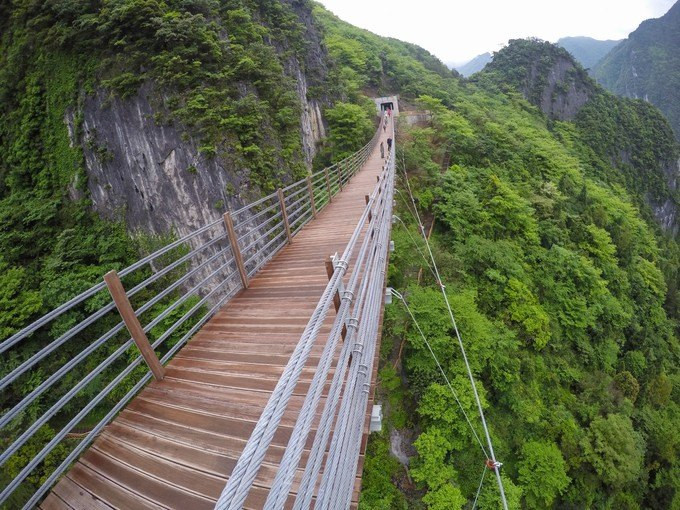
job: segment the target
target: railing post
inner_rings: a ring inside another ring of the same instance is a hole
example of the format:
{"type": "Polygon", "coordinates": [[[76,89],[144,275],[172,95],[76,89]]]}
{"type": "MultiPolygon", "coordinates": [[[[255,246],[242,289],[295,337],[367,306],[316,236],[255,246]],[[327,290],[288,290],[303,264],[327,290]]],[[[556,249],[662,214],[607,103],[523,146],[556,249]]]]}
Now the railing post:
{"type": "Polygon", "coordinates": [[[338,181],[339,187],[339,191],[342,191],[343,188],[342,183],[342,171],[341,166],[342,165],[338,164],[337,169],[338,181]]]}
{"type": "MultiPolygon", "coordinates": [[[[368,205],[370,201],[370,197],[367,193],[365,196],[365,201],[367,206],[368,205]]],[[[370,210],[369,209],[368,216],[368,222],[370,223],[372,219],[372,214],[370,210]]]]}
{"type": "Polygon", "coordinates": [[[130,303],[124,288],[116,271],[114,270],[109,272],[104,276],[104,280],[116,306],[129,332],[154,376],[158,381],[164,378],[165,371],[149,342],[149,341],[130,303]]]}
{"type": "Polygon", "coordinates": [[[236,265],[244,288],[249,288],[249,280],[238,243],[238,239],[235,231],[233,221],[230,212],[226,212],[223,217],[225,226],[236,265]]]}
{"type": "Polygon", "coordinates": [[[316,218],[317,214],[317,209],[316,209],[314,196],[312,184],[310,175],[307,178],[307,186],[310,198],[310,200],[312,212],[313,217],[316,218]]]}
{"type": "Polygon", "coordinates": [[[330,181],[329,175],[328,168],[324,168],[324,171],[327,189],[329,195],[329,199],[328,202],[332,202],[332,195],[330,181]]]}
{"type": "Polygon", "coordinates": [[[292,237],[286,209],[284,196],[283,191],[280,187],[277,192],[281,209],[283,222],[288,240],[289,244],[292,243],[292,237]]]}

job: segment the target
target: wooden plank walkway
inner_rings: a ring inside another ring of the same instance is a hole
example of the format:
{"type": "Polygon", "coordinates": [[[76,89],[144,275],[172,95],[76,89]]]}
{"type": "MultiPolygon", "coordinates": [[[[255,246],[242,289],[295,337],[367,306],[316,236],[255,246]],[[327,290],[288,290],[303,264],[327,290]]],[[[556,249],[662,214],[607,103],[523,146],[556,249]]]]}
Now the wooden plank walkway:
{"type": "MultiPolygon", "coordinates": [[[[324,264],[330,254],[343,251],[365,207],[365,196],[373,190],[382,165],[379,146],[388,136],[382,131],[380,140],[366,163],[341,193],[250,281],[250,285],[217,313],[167,365],[165,379],[150,383],[103,432],[53,489],[40,506],[44,509],[172,509],[193,510],[212,509],[309,319],[328,281],[324,264]]],[[[247,500],[245,508],[260,509],[264,503],[335,316],[331,310],[247,500]]],[[[363,457],[362,450],[353,497],[353,507],[357,503],[363,457]]],[[[293,487],[295,491],[306,462],[307,450],[303,456],[293,487]]],[[[294,491],[289,498],[286,507],[292,506],[294,491]]],[[[306,446],[311,446],[312,433],[306,446]]]]}

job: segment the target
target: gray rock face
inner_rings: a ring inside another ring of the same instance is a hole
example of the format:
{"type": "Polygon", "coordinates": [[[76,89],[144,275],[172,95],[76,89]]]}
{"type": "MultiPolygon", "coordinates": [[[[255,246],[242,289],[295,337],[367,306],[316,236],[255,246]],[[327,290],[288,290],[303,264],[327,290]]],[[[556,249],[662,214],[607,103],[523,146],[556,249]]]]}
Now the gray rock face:
{"type": "MultiPolygon", "coordinates": [[[[567,59],[560,58],[552,67],[546,77],[547,81],[542,91],[540,101],[540,108],[549,118],[561,120],[573,120],[580,110],[591,97],[591,89],[570,76],[575,70],[573,63],[567,59]]],[[[533,83],[538,77],[538,69],[533,66],[530,83],[533,83]]]]}
{"type": "MultiPolygon", "coordinates": [[[[664,230],[672,236],[676,237],[680,232],[680,217],[678,205],[670,197],[661,203],[648,198],[648,202],[656,219],[664,230]]],[[[676,194],[680,180],[680,159],[674,164],[667,165],[664,169],[667,184],[671,193],[676,194]]]]}
{"type": "MultiPolygon", "coordinates": [[[[182,236],[220,217],[225,210],[237,208],[259,197],[260,191],[252,187],[247,169],[239,168],[226,156],[207,157],[198,150],[199,142],[180,126],[158,124],[154,119],[159,112],[156,106],[161,92],[148,82],[134,96],[127,99],[111,98],[103,90],[85,98],[82,108],[82,140],[74,140],[74,111],[65,115],[72,141],[83,145],[88,177],[88,186],[94,210],[107,219],[124,219],[130,232],[161,234],[170,232],[182,236]]],[[[305,28],[308,49],[303,63],[291,56],[284,64],[285,73],[294,78],[301,108],[300,133],[305,162],[310,166],[325,131],[321,110],[328,98],[308,98],[309,88],[323,82],[327,76],[326,55],[321,36],[314,23],[309,9],[291,0],[291,5],[305,28]]]]}
{"type": "Polygon", "coordinates": [[[172,231],[181,236],[218,218],[228,207],[235,208],[241,205],[249,183],[247,172],[241,171],[220,158],[207,158],[200,153],[196,142],[183,140],[177,127],[156,124],[153,119],[156,112],[148,99],[154,92],[150,85],[145,85],[135,97],[124,100],[114,99],[106,105],[107,96],[103,91],[85,99],[83,110],[84,151],[88,176],[88,186],[94,209],[102,216],[111,219],[124,218],[130,231],[160,234],[172,231]],[[236,193],[228,193],[229,189],[240,190],[236,193]]]}

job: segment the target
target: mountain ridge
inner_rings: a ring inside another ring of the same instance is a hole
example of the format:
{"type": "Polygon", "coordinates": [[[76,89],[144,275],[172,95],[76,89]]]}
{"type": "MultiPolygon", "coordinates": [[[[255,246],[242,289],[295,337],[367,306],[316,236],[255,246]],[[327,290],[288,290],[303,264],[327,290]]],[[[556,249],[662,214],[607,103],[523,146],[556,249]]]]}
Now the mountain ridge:
{"type": "Polygon", "coordinates": [[[572,54],[576,60],[586,69],[591,68],[605,56],[614,47],[622,41],[620,40],[600,40],[585,36],[570,36],[558,39],[555,44],[564,48],[572,54]]]}
{"type": "Polygon", "coordinates": [[[627,97],[642,99],[656,105],[669,120],[674,130],[676,139],[680,140],[680,2],[676,2],[662,17],[643,21],[638,28],[601,60],[591,71],[592,76],[602,85],[615,94],[627,97]]]}
{"type": "Polygon", "coordinates": [[[679,150],[670,125],[657,109],[643,101],[620,98],[609,93],[596,83],[566,49],[538,39],[512,41],[495,55],[493,61],[478,75],[480,81],[490,80],[498,85],[513,85],[529,101],[536,106],[550,119],[561,121],[572,121],[583,130],[584,137],[603,159],[610,161],[622,174],[630,189],[638,190],[652,209],[656,218],[665,229],[675,235],[680,231],[680,169],[678,165],[679,150]],[[609,137],[594,137],[590,136],[606,125],[609,132],[609,137]],[[652,132],[659,138],[655,143],[648,139],[652,132]],[[654,149],[656,142],[663,146],[662,152],[654,149]]]}

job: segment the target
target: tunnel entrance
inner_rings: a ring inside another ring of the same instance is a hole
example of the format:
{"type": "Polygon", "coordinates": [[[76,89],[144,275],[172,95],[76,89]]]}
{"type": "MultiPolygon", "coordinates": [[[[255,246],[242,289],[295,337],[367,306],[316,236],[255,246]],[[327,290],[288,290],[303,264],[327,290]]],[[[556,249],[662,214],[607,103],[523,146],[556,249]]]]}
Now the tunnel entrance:
{"type": "Polygon", "coordinates": [[[373,98],[376,108],[376,112],[382,115],[386,110],[391,110],[393,116],[399,114],[399,95],[389,95],[387,96],[377,97],[373,98]]]}

